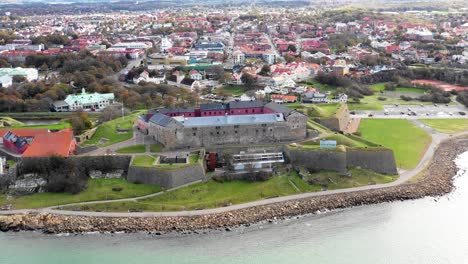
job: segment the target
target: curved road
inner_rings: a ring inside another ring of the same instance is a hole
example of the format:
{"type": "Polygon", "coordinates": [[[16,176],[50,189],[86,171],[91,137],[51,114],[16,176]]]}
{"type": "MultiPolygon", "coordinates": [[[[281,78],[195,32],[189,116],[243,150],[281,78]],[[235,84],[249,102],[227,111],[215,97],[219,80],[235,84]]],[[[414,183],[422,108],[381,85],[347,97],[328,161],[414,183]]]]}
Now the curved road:
{"type": "MultiPolygon", "coordinates": [[[[416,120],[411,121],[432,135],[432,141],[416,168],[406,171],[401,171],[400,176],[396,181],[385,184],[371,185],[351,188],[309,193],[304,193],[293,195],[274,198],[233,205],[225,207],[192,211],[164,212],[138,212],[134,213],[120,212],[92,212],[72,211],[58,210],[57,206],[39,209],[27,209],[19,210],[1,211],[0,215],[6,215],[28,213],[47,213],[65,215],[86,216],[109,217],[163,217],[186,216],[191,216],[211,214],[222,213],[235,210],[253,207],[294,200],[320,196],[343,193],[347,193],[359,191],[364,191],[389,187],[396,186],[406,182],[414,176],[420,173],[430,162],[438,145],[444,140],[449,138],[468,135],[468,131],[463,132],[451,135],[438,132],[416,120]]],[[[98,203],[120,202],[125,201],[134,201],[159,195],[163,192],[140,197],[114,200],[77,203],[64,205],[60,206],[79,205],[98,203]]]]}

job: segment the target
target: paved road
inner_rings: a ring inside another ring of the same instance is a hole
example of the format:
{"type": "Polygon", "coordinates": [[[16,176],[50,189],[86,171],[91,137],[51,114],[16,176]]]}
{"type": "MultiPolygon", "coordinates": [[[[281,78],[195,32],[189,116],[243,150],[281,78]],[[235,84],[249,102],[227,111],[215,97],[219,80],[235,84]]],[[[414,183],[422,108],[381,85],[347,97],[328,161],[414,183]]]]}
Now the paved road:
{"type": "MultiPolygon", "coordinates": [[[[70,211],[58,210],[53,208],[33,209],[2,211],[0,213],[4,215],[10,214],[31,213],[49,213],[65,215],[91,216],[108,217],[159,217],[182,216],[190,216],[221,213],[235,210],[253,207],[294,200],[314,197],[327,195],[360,191],[364,191],[389,187],[396,186],[404,183],[419,173],[428,166],[433,156],[436,149],[440,142],[448,138],[468,135],[468,131],[463,132],[451,135],[439,133],[415,120],[414,123],[431,133],[432,141],[426,152],[416,168],[406,171],[401,171],[399,179],[393,182],[385,184],[371,185],[352,188],[309,193],[305,193],[268,199],[241,204],[218,208],[193,211],[165,212],[150,212],[130,213],[124,212],[120,213],[114,212],[92,212],[70,211]]],[[[99,203],[109,202],[132,201],[140,199],[147,198],[148,196],[124,199],[109,201],[100,201],[99,203]]],[[[90,202],[85,203],[79,203],[73,205],[85,204],[89,204],[90,202]]],[[[152,196],[159,195],[159,193],[150,195],[152,196]]]]}
{"type": "Polygon", "coordinates": [[[375,118],[398,119],[415,119],[428,118],[435,119],[433,118],[454,119],[464,119],[468,118],[468,108],[458,103],[454,104],[444,105],[423,104],[409,105],[383,105],[384,111],[379,111],[372,110],[352,111],[356,113],[353,117],[368,118],[370,114],[375,118]],[[409,114],[414,113],[413,116],[409,114]]]}

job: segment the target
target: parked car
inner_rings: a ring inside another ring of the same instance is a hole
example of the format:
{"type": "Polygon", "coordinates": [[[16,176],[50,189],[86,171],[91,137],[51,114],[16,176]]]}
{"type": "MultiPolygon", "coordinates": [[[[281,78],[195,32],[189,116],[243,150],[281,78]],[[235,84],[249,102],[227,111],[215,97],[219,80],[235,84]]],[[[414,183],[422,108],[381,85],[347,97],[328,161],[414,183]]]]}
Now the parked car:
{"type": "Polygon", "coordinates": [[[466,114],[467,113],[460,111],[462,112],[459,112],[460,115],[465,116],[466,114]]]}

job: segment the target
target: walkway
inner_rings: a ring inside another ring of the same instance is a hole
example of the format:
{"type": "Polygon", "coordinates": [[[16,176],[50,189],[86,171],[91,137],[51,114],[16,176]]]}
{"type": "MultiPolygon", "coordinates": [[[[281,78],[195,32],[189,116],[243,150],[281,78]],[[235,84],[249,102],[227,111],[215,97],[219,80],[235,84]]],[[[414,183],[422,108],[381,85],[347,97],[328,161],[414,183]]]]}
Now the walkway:
{"type": "MultiPolygon", "coordinates": [[[[390,187],[400,185],[404,183],[424,170],[429,164],[437,147],[442,141],[451,137],[465,136],[468,135],[468,131],[463,132],[451,135],[439,133],[419,123],[419,121],[413,121],[427,131],[431,133],[433,139],[425,154],[415,169],[402,172],[396,181],[384,184],[372,185],[351,188],[299,194],[268,199],[263,200],[217,208],[192,211],[164,212],[137,212],[133,213],[121,212],[92,212],[72,211],[58,210],[53,207],[38,209],[29,209],[5,211],[1,211],[0,215],[6,215],[26,213],[47,213],[65,215],[86,216],[109,217],[163,217],[186,216],[191,216],[211,214],[222,213],[230,211],[271,204],[275,203],[328,195],[343,193],[349,193],[359,191],[365,191],[390,187]]],[[[134,201],[161,194],[157,193],[147,196],[140,197],[107,201],[89,202],[70,204],[61,206],[76,205],[80,205],[94,203],[121,202],[122,201],[134,201]]]]}

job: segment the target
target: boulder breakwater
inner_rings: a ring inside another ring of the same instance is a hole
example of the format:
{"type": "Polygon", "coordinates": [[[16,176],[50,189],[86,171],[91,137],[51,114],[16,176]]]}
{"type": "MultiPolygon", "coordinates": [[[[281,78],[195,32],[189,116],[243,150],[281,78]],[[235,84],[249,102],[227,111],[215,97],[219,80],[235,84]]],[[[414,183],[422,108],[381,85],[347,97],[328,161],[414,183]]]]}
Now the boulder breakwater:
{"type": "Polygon", "coordinates": [[[38,230],[47,233],[114,232],[147,232],[158,233],[174,231],[183,232],[189,232],[207,229],[229,229],[233,227],[277,219],[281,219],[328,210],[338,209],[370,204],[421,198],[428,196],[440,196],[453,191],[453,177],[457,171],[456,165],[453,161],[458,155],[468,150],[468,139],[451,139],[441,143],[436,151],[431,163],[417,180],[392,187],[387,187],[365,191],[360,191],[321,196],[276,203],[221,213],[195,216],[161,217],[110,217],[76,216],[49,214],[21,214],[0,216],[0,231],[38,230]]]}

